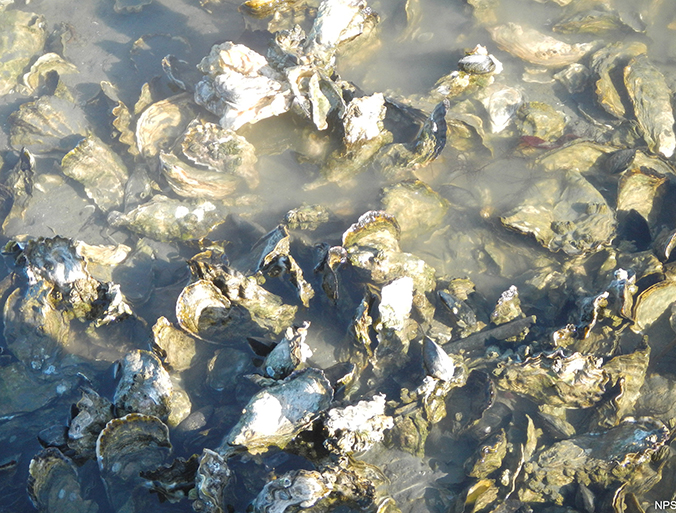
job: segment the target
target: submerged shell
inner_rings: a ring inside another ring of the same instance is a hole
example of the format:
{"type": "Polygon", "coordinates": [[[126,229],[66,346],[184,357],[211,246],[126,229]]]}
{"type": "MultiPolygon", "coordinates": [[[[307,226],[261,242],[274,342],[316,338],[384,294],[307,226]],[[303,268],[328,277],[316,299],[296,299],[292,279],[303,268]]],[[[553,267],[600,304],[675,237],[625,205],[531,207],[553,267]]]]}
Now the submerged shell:
{"type": "Polygon", "coordinates": [[[225,459],[217,453],[207,448],[204,448],[199,463],[195,478],[195,486],[198,496],[198,500],[204,508],[202,511],[225,511],[226,507],[224,503],[223,492],[230,482],[232,474],[225,459]]]}
{"type": "Polygon", "coordinates": [[[614,213],[598,190],[576,171],[567,171],[559,177],[545,176],[532,191],[531,195],[519,206],[503,215],[500,219],[503,225],[519,232],[533,235],[540,244],[554,252],[561,250],[570,255],[594,251],[603,245],[608,244],[615,234],[616,221],[614,213]]]}
{"type": "Polygon", "coordinates": [[[113,400],[118,415],[123,415],[134,412],[154,416],[166,421],[169,415],[170,409],[169,404],[173,389],[171,379],[168,373],[163,367],[159,358],[149,351],[141,350],[136,350],[127,354],[120,363],[120,379],[115,392],[113,400]]]}
{"type": "Polygon", "coordinates": [[[601,367],[601,359],[577,353],[570,356],[565,356],[560,352],[556,352],[549,355],[541,354],[521,362],[508,363],[503,366],[498,386],[504,389],[519,393],[533,399],[538,404],[546,404],[568,408],[584,408],[592,406],[602,398],[608,378],[607,374],[601,367]]]}
{"type": "Polygon", "coordinates": [[[243,137],[230,130],[225,129],[213,123],[192,122],[188,127],[181,141],[181,148],[184,155],[195,164],[205,166],[214,171],[233,174],[245,180],[251,189],[255,189],[259,184],[258,174],[253,167],[257,160],[255,153],[255,148],[243,137]]]}
{"type": "Polygon", "coordinates": [[[424,182],[417,180],[403,181],[395,185],[383,188],[382,201],[383,209],[398,219],[403,236],[417,236],[422,231],[430,230],[439,226],[449,207],[449,203],[424,182]]]}
{"type": "Polygon", "coordinates": [[[83,499],[76,468],[72,461],[63,455],[58,449],[50,447],[39,452],[30,462],[27,490],[32,503],[39,512],[50,513],[96,513],[98,509],[97,503],[83,499]]]}
{"type": "Polygon", "coordinates": [[[509,23],[492,27],[488,29],[494,41],[504,50],[531,63],[548,67],[563,67],[578,61],[593,48],[594,43],[579,43],[571,45],[544,34],[534,29],[523,27],[515,23],[509,23]]]}
{"type": "Polygon", "coordinates": [[[115,211],[109,212],[108,221],[112,226],[124,226],[137,233],[160,241],[167,242],[174,240],[182,240],[199,239],[205,237],[217,226],[223,222],[223,218],[213,203],[205,200],[192,203],[183,202],[160,195],[156,195],[150,201],[139,206],[125,214],[115,211]]]}
{"type": "Polygon", "coordinates": [[[19,77],[34,55],[42,51],[47,37],[46,29],[47,23],[43,16],[19,10],[9,10],[2,13],[0,17],[0,97],[8,94],[16,85],[19,77]]]}
{"type": "Polygon", "coordinates": [[[265,452],[269,446],[284,447],[322,411],[328,407],[333,397],[333,388],[321,370],[309,368],[294,374],[278,384],[262,390],[255,394],[244,409],[241,418],[224,439],[217,450],[221,454],[231,453],[234,447],[240,446],[253,454],[265,452]]]}
{"type": "Polygon", "coordinates": [[[117,510],[139,511],[143,506],[145,510],[150,507],[149,495],[144,480],[139,476],[142,471],[152,471],[164,464],[172,449],[168,427],[156,417],[131,413],[126,416],[109,421],[97,440],[96,451],[98,465],[111,505],[117,510]]]}
{"type": "Polygon", "coordinates": [[[252,505],[254,513],[285,513],[287,509],[296,507],[302,509],[309,508],[314,505],[320,500],[328,496],[332,490],[332,484],[326,482],[321,473],[317,471],[295,470],[282,475],[278,478],[267,483],[253,502],[252,505]]]}
{"type": "Polygon", "coordinates": [[[108,422],[113,419],[113,406],[110,400],[101,396],[92,389],[87,387],[82,389],[82,396],[73,409],[73,413],[77,412],[71,421],[68,430],[68,447],[76,452],[78,458],[87,459],[95,457],[96,442],[100,433],[108,422]]]}
{"type": "Polygon", "coordinates": [[[88,134],[88,124],[82,110],[70,101],[54,96],[42,96],[38,100],[21,105],[18,111],[13,112],[9,117],[10,125],[10,144],[17,150],[25,147],[37,153],[46,153],[54,151],[64,153],[72,149],[75,143],[88,134]]]}
{"type": "Polygon", "coordinates": [[[86,193],[97,205],[104,212],[121,207],[123,203],[125,186],[129,177],[129,172],[119,156],[95,136],[89,136],[82,140],[75,148],[65,155],[61,162],[61,170],[67,176],[81,183],[84,187],[86,193]]]}

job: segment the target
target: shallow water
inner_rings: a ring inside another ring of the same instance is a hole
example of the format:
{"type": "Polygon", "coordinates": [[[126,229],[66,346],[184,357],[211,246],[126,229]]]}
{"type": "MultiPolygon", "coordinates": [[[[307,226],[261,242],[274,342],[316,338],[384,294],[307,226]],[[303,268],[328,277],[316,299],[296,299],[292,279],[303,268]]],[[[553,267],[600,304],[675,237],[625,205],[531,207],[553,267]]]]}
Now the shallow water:
{"type": "MultiPolygon", "coordinates": [[[[17,8],[46,15],[49,30],[62,22],[72,26],[72,38],[66,43],[65,57],[78,67],[79,73],[62,77],[78,104],[84,107],[97,134],[103,138],[110,126],[89,100],[96,96],[104,79],[117,86],[121,101],[133,106],[144,83],[163,75],[160,60],[170,52],[194,67],[213,45],[231,39],[263,53],[271,34],[265,31],[266,22],[242,16],[235,1],[212,2],[204,10],[197,0],[156,0],[137,14],[114,13],[112,0],[69,1],[33,1],[17,8]],[[147,44],[133,46],[142,36],[147,44]]],[[[539,171],[512,153],[519,139],[512,127],[492,140],[493,151],[471,156],[447,147],[438,158],[416,174],[450,202],[451,209],[437,229],[402,240],[402,250],[414,253],[435,268],[438,277],[470,277],[491,305],[511,285],[522,286],[530,278],[535,254],[545,261],[560,262],[563,256],[550,254],[533,241],[500,228],[497,219],[539,188],[539,171]]],[[[521,77],[527,64],[497,48],[484,28],[475,23],[471,9],[463,0],[420,0],[420,18],[413,27],[406,27],[403,0],[381,0],[368,3],[381,17],[378,42],[350,59],[338,57],[337,73],[369,94],[380,91],[395,98],[425,95],[440,77],[450,72],[467,50],[481,43],[505,65],[500,81],[523,88],[527,100],[545,101],[574,118],[578,98],[548,84],[525,83],[521,77]]],[[[339,244],[341,233],[365,211],[380,208],[380,191],[386,180],[369,170],[346,184],[306,189],[318,176],[317,166],[298,159],[293,149],[305,142],[298,123],[289,115],[242,129],[260,153],[257,165],[262,185],[255,191],[264,207],[243,215],[261,228],[261,233],[241,234],[231,225],[217,229],[211,238],[239,237],[227,249],[233,263],[244,257],[259,235],[275,227],[287,211],[304,203],[327,205],[340,220],[323,235],[332,245],[339,244]]],[[[146,324],[127,336],[131,344],[119,348],[111,344],[100,348],[72,347],[75,354],[87,353],[92,362],[77,369],[98,385],[97,391],[111,398],[115,385],[109,367],[132,346],[147,349],[149,329],[162,314],[175,321],[174,304],[188,277],[185,262],[196,250],[184,244],[150,242],[155,254],[152,261],[140,258],[134,266],[116,270],[112,277],[132,301],[135,312],[146,324]]],[[[65,180],[56,193],[42,194],[23,220],[11,223],[0,238],[3,244],[11,238],[60,235],[94,244],[126,243],[134,248],[138,238],[125,230],[108,227],[106,219],[85,196],[80,185],[65,180]]],[[[54,394],[55,382],[48,382],[43,395],[51,400],[41,405],[38,390],[18,416],[9,406],[2,409],[0,436],[8,449],[0,452],[0,466],[5,458],[18,462],[12,471],[1,475],[0,511],[23,511],[31,508],[24,491],[29,460],[40,449],[35,435],[55,419],[66,425],[70,406],[79,396],[76,390],[54,394]]],[[[388,452],[371,455],[372,460],[409,484],[396,498],[404,505],[418,499],[427,484],[436,483],[434,497],[416,508],[441,511],[455,495],[463,479],[462,464],[472,450],[448,435],[443,427],[430,433],[428,457],[423,460],[388,452]],[[418,481],[400,468],[419,465],[418,481]]],[[[670,85],[676,83],[676,10],[665,0],[617,0],[615,7],[642,13],[649,28],[647,35],[631,36],[648,43],[650,58],[660,67],[670,85]]],[[[176,447],[176,453],[185,457],[201,446],[214,447],[236,420],[235,416],[256,388],[243,383],[222,395],[201,385],[201,368],[185,372],[185,384],[195,386],[192,406],[219,405],[232,413],[201,440],[176,447]]],[[[332,364],[345,331],[345,312],[328,311],[326,302],[315,301],[302,315],[313,322],[308,341],[315,353],[310,363],[324,369],[332,364]]],[[[546,29],[560,17],[561,7],[529,0],[503,0],[499,18],[546,29]]],[[[0,100],[0,143],[5,171],[12,168],[18,157],[8,143],[8,115],[29,99],[13,92],[0,100]]],[[[654,355],[662,355],[651,370],[670,372],[672,334],[664,317],[649,332],[654,355]]],[[[87,497],[97,501],[102,512],[110,510],[94,464],[90,462],[80,470],[87,497]]],[[[264,462],[264,471],[280,473],[309,464],[280,453],[264,462]]],[[[59,157],[38,156],[37,172],[47,177],[59,176],[59,157]]],[[[175,505],[163,504],[156,511],[191,511],[189,501],[175,505]]],[[[265,483],[261,468],[251,472],[252,489],[265,483]]],[[[249,488],[237,496],[242,509],[257,492],[249,488]]],[[[309,275],[313,264],[306,251],[298,261],[309,275]]],[[[270,283],[271,290],[289,298],[289,290],[277,283],[270,283]]],[[[216,351],[213,345],[200,348],[204,361],[216,351]]],[[[384,383],[395,394],[400,381],[384,383]]],[[[419,373],[415,358],[407,370],[419,373]]],[[[578,36],[574,41],[590,41],[593,36],[578,36]]],[[[3,365],[11,361],[7,348],[3,365]]],[[[166,78],[160,78],[167,96],[166,78]]]]}

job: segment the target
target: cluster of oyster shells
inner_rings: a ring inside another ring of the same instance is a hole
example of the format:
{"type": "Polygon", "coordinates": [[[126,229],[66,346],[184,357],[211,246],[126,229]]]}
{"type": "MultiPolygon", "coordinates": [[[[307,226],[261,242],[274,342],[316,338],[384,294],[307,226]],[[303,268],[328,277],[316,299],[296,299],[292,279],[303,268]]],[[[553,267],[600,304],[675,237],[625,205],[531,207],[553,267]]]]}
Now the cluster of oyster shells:
{"type": "MultiPolygon", "coordinates": [[[[672,501],[676,459],[670,446],[676,421],[673,374],[660,360],[671,351],[676,322],[676,282],[671,254],[676,242],[673,205],[676,142],[670,75],[644,42],[616,36],[649,30],[611,2],[559,1],[561,16],[547,33],[520,23],[499,21],[497,1],[467,0],[500,60],[481,44],[467,50],[454,69],[419,97],[363,91],[337,74],[341,57],[377,41],[381,17],[363,0],[324,0],[308,7],[303,0],[247,0],[241,11],[286,26],[274,31],[265,55],[232,40],[216,44],[197,66],[199,78],[182,77],[176,57],[162,60],[174,94],[158,98],[147,83],[134,106],[124,104],[115,86],[104,81],[94,102],[110,116],[110,139],[102,138],[59,77],[76,70],[63,56],[46,51],[45,18],[0,4],[0,29],[13,37],[0,40],[0,96],[12,91],[31,97],[9,116],[9,142],[20,156],[2,175],[4,254],[13,270],[0,284],[6,351],[0,364],[0,439],[9,443],[38,429],[21,419],[41,424],[38,439],[44,447],[26,463],[28,498],[39,511],[149,511],[164,506],[214,513],[250,507],[255,512],[354,510],[375,511],[645,511],[654,497],[672,501]],[[380,196],[358,211],[340,204],[301,205],[282,216],[268,233],[254,222],[262,188],[256,130],[267,131],[273,118],[290,119],[303,130],[302,143],[278,143],[316,171],[302,188],[349,191],[365,172],[383,182],[380,196]],[[65,183],[75,183],[81,202],[132,244],[91,245],[63,237],[22,237],[43,200],[56,198],[65,183]],[[503,169],[515,164],[533,169],[532,180],[512,202],[500,197],[503,169]],[[587,99],[574,110],[557,106],[554,94],[533,92],[549,83],[587,99]],[[503,287],[487,300],[467,269],[498,276],[503,287]],[[446,165],[469,172],[462,187],[437,176],[446,165]],[[162,274],[166,254],[189,258],[174,275],[162,274]],[[444,239],[452,265],[425,249],[444,239]],[[58,175],[39,170],[41,159],[56,155],[58,175]],[[505,70],[524,65],[523,84],[513,84],[505,70]],[[460,215],[476,222],[471,234],[453,227],[460,215]],[[115,361],[114,391],[99,374],[115,361]],[[322,341],[325,325],[339,326],[340,336],[322,341]],[[143,317],[137,312],[153,296],[157,300],[143,317]],[[67,424],[53,422],[72,404],[67,424]],[[485,163],[507,147],[509,157],[485,163]]],[[[150,1],[115,1],[115,12],[137,12],[150,1]]],[[[12,480],[20,458],[0,462],[0,478],[12,480]]],[[[420,4],[410,0],[402,8],[411,25],[420,4]]]]}

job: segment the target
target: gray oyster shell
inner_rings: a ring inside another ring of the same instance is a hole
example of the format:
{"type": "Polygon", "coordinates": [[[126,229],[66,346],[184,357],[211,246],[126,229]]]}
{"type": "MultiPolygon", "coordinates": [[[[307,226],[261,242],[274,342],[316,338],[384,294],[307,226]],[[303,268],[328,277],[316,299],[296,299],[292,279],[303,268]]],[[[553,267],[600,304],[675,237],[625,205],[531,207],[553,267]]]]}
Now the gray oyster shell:
{"type": "Polygon", "coordinates": [[[331,493],[333,486],[327,482],[321,473],[317,471],[295,470],[287,473],[274,480],[267,483],[253,502],[252,506],[255,513],[284,513],[289,508],[299,508],[304,509],[309,508],[331,493]]]}
{"type": "Polygon", "coordinates": [[[145,482],[139,475],[144,471],[153,471],[165,463],[172,449],[168,427],[157,417],[133,413],[109,421],[97,439],[96,452],[98,465],[111,505],[118,511],[136,511],[147,510],[156,499],[151,500],[145,482]]]}
{"type": "Polygon", "coordinates": [[[333,399],[333,391],[330,383],[320,370],[309,368],[293,374],[280,383],[264,389],[254,395],[244,409],[239,421],[226,436],[217,450],[220,454],[229,454],[237,445],[254,454],[265,452],[271,446],[284,447],[321,412],[327,408],[333,399]]]}
{"type": "Polygon", "coordinates": [[[306,321],[300,326],[294,326],[286,329],[284,337],[267,356],[263,364],[263,368],[267,376],[274,379],[282,379],[288,376],[310,357],[312,356],[312,351],[305,341],[310,323],[306,321]]]}
{"type": "Polygon", "coordinates": [[[77,471],[75,466],[71,460],[63,455],[58,449],[50,447],[39,452],[30,462],[27,489],[31,501],[37,510],[42,513],[96,513],[98,509],[97,503],[83,499],[77,471]]]}
{"type": "MultiPolygon", "coordinates": [[[[211,512],[221,512],[227,509],[224,503],[223,493],[230,483],[232,474],[224,457],[208,448],[204,448],[199,463],[195,478],[195,486],[198,497],[195,502],[194,506],[198,506],[200,511],[211,512]]],[[[197,507],[193,508],[197,511],[197,507]]]]}
{"type": "Polygon", "coordinates": [[[134,412],[157,417],[164,421],[168,419],[170,411],[170,400],[173,390],[173,385],[169,374],[163,367],[159,358],[149,351],[136,350],[127,354],[120,363],[120,379],[115,392],[113,400],[118,415],[123,415],[134,412]]]}
{"type": "Polygon", "coordinates": [[[68,430],[68,447],[76,452],[78,458],[85,459],[96,458],[96,442],[100,433],[109,421],[113,419],[113,406],[110,400],[101,396],[94,390],[88,387],[82,387],[82,397],[74,407],[77,412],[70,422],[68,430]]]}

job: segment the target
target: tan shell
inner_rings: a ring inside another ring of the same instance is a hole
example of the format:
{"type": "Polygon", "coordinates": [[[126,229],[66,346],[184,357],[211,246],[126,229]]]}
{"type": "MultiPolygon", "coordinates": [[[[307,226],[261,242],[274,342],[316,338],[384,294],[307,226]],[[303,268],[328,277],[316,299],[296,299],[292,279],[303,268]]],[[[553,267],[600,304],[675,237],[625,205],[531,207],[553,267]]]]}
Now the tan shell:
{"type": "Polygon", "coordinates": [[[193,118],[195,114],[195,108],[189,93],[180,94],[152,104],[144,110],[137,122],[136,131],[136,140],[139,151],[144,157],[149,158],[156,156],[161,150],[166,149],[182,134],[188,124],[193,118]]]}
{"type": "Polygon", "coordinates": [[[535,30],[513,23],[502,24],[488,29],[494,41],[504,50],[530,63],[548,67],[563,67],[578,61],[593,48],[594,43],[580,43],[571,45],[535,30]]]}
{"type": "Polygon", "coordinates": [[[216,342],[218,334],[231,320],[229,313],[232,303],[208,280],[199,280],[185,287],[178,297],[176,305],[176,316],[181,327],[190,333],[204,340],[216,342]]]}

